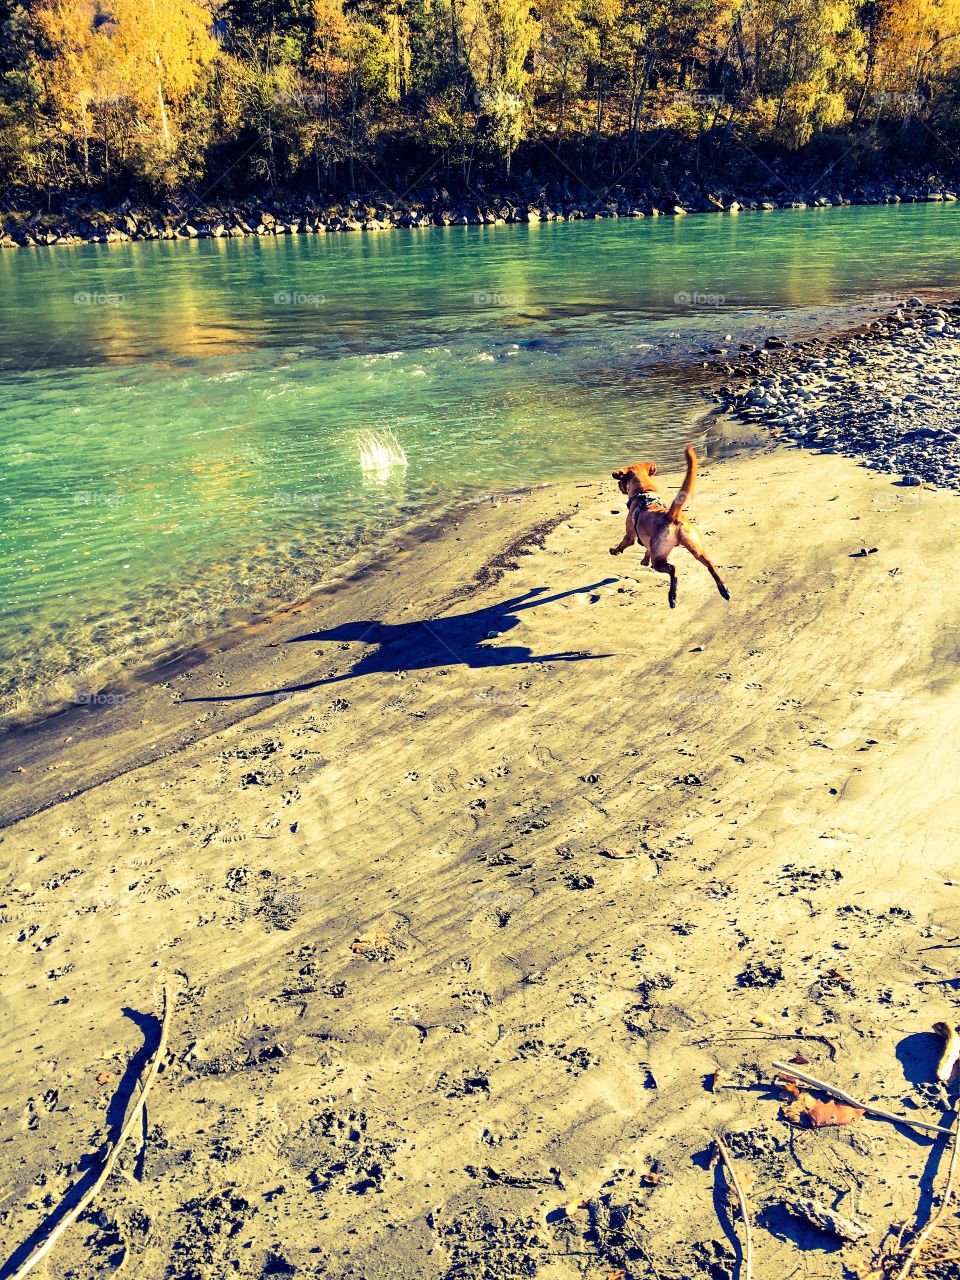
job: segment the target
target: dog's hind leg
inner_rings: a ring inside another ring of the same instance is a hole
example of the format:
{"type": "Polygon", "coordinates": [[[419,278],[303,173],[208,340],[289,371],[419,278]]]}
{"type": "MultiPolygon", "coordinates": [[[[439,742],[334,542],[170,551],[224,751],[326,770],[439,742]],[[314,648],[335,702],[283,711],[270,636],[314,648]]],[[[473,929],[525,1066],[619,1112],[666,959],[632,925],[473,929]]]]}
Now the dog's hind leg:
{"type": "Polygon", "coordinates": [[[723,579],[715,566],[704,551],[698,535],[691,537],[689,530],[682,529],[679,536],[680,544],[699,562],[707,568],[714,580],[720,594],[726,600],[730,600],[730,593],[723,579]]]}
{"type": "Polygon", "coordinates": [[[652,561],[652,566],[655,571],[669,575],[670,579],[670,584],[668,594],[668,601],[671,608],[676,608],[677,581],[675,569],[666,558],[665,556],[657,556],[652,561]]]}

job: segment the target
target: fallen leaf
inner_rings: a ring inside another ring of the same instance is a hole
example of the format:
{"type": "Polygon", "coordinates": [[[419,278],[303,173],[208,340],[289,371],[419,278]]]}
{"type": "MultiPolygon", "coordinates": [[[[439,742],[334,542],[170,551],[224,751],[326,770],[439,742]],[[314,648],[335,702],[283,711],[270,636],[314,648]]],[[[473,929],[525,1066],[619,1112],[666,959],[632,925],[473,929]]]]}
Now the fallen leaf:
{"type": "Polygon", "coordinates": [[[721,1070],[717,1069],[707,1076],[707,1085],[711,1093],[715,1093],[722,1085],[722,1075],[721,1070]]]}
{"type": "Polygon", "coordinates": [[[564,1211],[567,1217],[571,1217],[577,1212],[587,1208],[587,1202],[582,1198],[571,1202],[564,1207],[564,1211]]]}
{"type": "Polygon", "coordinates": [[[97,1083],[102,1085],[109,1083],[115,1079],[114,1074],[106,1069],[97,1076],[97,1083]]]}
{"type": "Polygon", "coordinates": [[[838,968],[831,968],[828,973],[828,977],[840,982],[848,982],[850,977],[842,970],[838,968]]]}
{"type": "Polygon", "coordinates": [[[847,1104],[831,1102],[818,1102],[811,1100],[812,1105],[806,1107],[804,1113],[812,1127],[821,1127],[840,1126],[853,1123],[861,1119],[865,1113],[864,1109],[851,1106],[847,1104]]]}
{"type": "Polygon", "coordinates": [[[808,1065],[810,1061],[800,1053],[798,1053],[793,1057],[789,1061],[797,1065],[808,1065]]]}
{"type": "Polygon", "coordinates": [[[652,1186],[659,1184],[663,1178],[663,1174],[656,1171],[649,1171],[642,1175],[641,1180],[644,1184],[652,1186]]]}
{"type": "Polygon", "coordinates": [[[832,1101],[820,1102],[810,1094],[800,1090],[796,1082],[788,1077],[780,1076],[779,1080],[787,1094],[795,1100],[782,1107],[783,1118],[796,1125],[805,1125],[815,1128],[841,1126],[853,1123],[861,1119],[865,1113],[864,1109],[832,1101]]]}
{"type": "MultiPolygon", "coordinates": [[[[727,1171],[727,1181],[726,1194],[728,1203],[732,1212],[739,1214],[742,1212],[739,1197],[729,1178],[729,1171],[727,1171]]],[[[750,1169],[740,1168],[738,1172],[738,1178],[745,1196],[755,1183],[754,1175],[750,1169]]],[[[751,1206],[747,1199],[747,1207],[750,1212],[751,1206]]]]}
{"type": "Polygon", "coordinates": [[[932,1028],[945,1042],[943,1052],[937,1066],[937,1079],[948,1084],[960,1067],[960,1025],[951,1025],[941,1022],[936,1022],[932,1028]]]}
{"type": "Polygon", "coordinates": [[[626,1274],[625,1270],[621,1268],[606,1272],[606,1280],[625,1280],[626,1274]]]}
{"type": "Polygon", "coordinates": [[[635,857],[635,852],[632,846],[624,845],[602,850],[603,855],[613,859],[625,859],[635,857]]]}

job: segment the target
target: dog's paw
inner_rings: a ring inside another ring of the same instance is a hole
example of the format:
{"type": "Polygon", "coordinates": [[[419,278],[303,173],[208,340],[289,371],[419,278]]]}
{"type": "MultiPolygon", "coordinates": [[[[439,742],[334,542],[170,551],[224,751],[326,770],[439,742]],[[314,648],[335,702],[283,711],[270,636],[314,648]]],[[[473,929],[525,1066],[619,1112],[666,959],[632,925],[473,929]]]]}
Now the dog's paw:
{"type": "Polygon", "coordinates": [[[720,586],[719,589],[721,595],[724,600],[729,601],[731,597],[730,593],[726,586],[720,586]]]}
{"type": "Polygon", "coordinates": [[[610,555],[613,556],[620,554],[620,549],[617,547],[610,547],[609,550],[610,555]]]}

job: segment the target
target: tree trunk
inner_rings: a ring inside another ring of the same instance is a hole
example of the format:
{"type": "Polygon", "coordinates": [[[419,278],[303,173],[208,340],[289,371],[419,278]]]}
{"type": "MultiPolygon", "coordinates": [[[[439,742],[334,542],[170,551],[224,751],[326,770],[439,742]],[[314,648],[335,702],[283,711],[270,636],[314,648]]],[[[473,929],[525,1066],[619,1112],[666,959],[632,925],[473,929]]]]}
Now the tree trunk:
{"type": "Polygon", "coordinates": [[[170,133],[164,99],[162,83],[162,66],[159,51],[155,53],[155,61],[157,72],[157,94],[164,140],[168,145],[170,142],[170,133]]]}

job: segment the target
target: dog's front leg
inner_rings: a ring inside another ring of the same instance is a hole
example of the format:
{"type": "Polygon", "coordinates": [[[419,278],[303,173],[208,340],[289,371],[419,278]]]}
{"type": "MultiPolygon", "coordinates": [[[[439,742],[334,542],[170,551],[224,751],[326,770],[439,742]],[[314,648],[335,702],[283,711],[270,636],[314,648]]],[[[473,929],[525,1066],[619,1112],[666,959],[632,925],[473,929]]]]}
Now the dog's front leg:
{"type": "Polygon", "coordinates": [[[632,527],[630,522],[628,522],[624,536],[620,543],[615,547],[609,548],[610,554],[614,556],[621,554],[636,542],[636,534],[632,527]]]}

